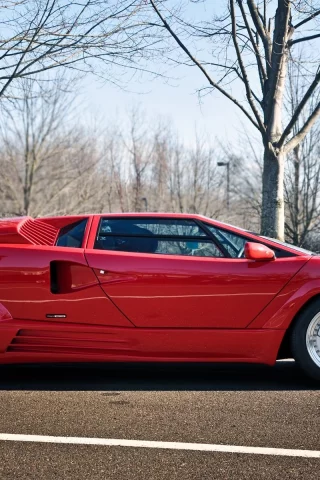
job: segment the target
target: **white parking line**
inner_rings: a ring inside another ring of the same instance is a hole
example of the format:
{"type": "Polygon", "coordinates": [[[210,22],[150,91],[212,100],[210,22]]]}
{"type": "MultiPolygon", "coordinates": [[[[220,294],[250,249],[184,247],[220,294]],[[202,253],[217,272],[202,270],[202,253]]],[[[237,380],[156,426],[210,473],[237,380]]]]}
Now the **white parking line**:
{"type": "Polygon", "coordinates": [[[116,439],[90,438],[84,437],[74,437],[52,436],[37,435],[11,434],[2,433],[0,436],[0,441],[28,442],[45,443],[84,445],[111,446],[160,449],[179,450],[215,452],[229,453],[252,454],[262,455],[281,456],[316,458],[320,458],[320,451],[312,450],[284,449],[282,448],[272,448],[245,446],[224,445],[214,444],[187,443],[179,442],[151,441],[116,439]]]}

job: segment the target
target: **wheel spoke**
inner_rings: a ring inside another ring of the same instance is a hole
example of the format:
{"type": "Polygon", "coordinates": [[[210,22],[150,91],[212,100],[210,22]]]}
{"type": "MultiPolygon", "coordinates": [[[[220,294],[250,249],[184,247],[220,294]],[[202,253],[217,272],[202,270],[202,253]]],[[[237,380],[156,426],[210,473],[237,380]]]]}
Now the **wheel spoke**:
{"type": "Polygon", "coordinates": [[[320,367],[320,311],[311,321],[308,327],[306,334],[306,344],[308,352],[311,358],[318,367],[320,367]]]}

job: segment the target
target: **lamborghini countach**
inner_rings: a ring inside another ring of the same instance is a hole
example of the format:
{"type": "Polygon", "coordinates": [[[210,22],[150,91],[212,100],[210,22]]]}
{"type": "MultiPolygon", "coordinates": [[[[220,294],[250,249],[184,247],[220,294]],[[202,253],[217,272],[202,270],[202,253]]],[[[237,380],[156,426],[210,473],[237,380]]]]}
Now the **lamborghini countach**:
{"type": "Polygon", "coordinates": [[[186,214],[135,213],[131,214],[106,214],[41,218],[21,217],[0,220],[0,363],[83,362],[246,362],[272,365],[280,358],[294,358],[299,367],[309,375],[320,380],[320,257],[311,252],[198,215],[186,214]]]}

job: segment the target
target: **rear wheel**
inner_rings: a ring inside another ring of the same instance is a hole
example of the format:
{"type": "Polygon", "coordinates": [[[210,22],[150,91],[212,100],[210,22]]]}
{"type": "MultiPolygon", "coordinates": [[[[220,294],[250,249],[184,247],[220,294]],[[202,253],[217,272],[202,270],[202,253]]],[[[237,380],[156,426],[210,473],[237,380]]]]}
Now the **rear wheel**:
{"type": "Polygon", "coordinates": [[[306,308],[299,316],[295,324],[292,332],[291,343],[293,355],[299,367],[310,376],[320,381],[320,300],[317,300],[306,308]]]}

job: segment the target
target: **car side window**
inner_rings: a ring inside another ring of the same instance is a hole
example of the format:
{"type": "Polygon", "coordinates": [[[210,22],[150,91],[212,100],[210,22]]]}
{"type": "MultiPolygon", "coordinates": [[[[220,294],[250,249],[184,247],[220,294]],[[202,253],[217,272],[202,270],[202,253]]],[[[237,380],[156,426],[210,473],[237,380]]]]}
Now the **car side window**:
{"type": "Polygon", "coordinates": [[[191,220],[147,218],[120,218],[102,218],[98,229],[94,249],[117,251],[143,253],[149,253],[173,255],[182,255],[206,257],[222,257],[223,255],[219,248],[197,223],[191,220]]]}
{"type": "Polygon", "coordinates": [[[66,247],[81,248],[88,219],[84,219],[69,225],[65,226],[60,230],[56,244],[58,246],[66,247]]]}
{"type": "Polygon", "coordinates": [[[212,234],[216,237],[218,241],[226,250],[232,258],[243,258],[244,248],[245,244],[248,240],[248,239],[233,233],[229,231],[223,230],[219,228],[212,225],[206,224],[206,226],[212,234]]]}

